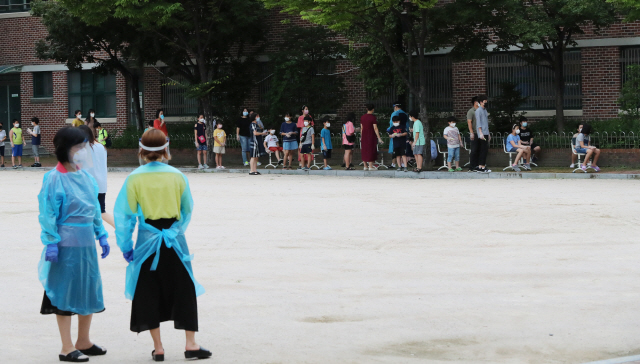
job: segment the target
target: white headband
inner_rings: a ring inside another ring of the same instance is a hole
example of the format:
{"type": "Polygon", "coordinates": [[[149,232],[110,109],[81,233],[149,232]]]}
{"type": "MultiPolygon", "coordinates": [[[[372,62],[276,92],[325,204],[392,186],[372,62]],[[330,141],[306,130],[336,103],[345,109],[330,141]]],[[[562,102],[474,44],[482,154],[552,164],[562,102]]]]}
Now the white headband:
{"type": "Polygon", "coordinates": [[[139,142],[139,144],[140,148],[141,148],[148,151],[160,151],[166,148],[169,144],[169,142],[168,142],[162,146],[158,147],[148,147],[139,142]]]}

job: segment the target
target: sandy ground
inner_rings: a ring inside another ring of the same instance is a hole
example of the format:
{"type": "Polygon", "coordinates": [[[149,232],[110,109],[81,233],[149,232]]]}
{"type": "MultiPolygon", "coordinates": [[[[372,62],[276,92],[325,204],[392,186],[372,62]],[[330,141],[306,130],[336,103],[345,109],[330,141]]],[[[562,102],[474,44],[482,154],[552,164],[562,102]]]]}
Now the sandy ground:
{"type": "MultiPolygon", "coordinates": [[[[425,180],[336,178],[332,177],[189,174],[196,207],[187,235],[194,256],[195,275],[208,291],[199,298],[200,343],[214,352],[213,363],[578,363],[639,353],[640,268],[638,182],[613,180],[425,180]]],[[[0,180],[13,192],[3,197],[0,217],[1,363],[56,363],[60,344],[54,317],[39,315],[42,293],[36,269],[40,253],[37,195],[43,174],[36,172],[1,173],[0,180]]],[[[94,316],[91,339],[109,349],[107,356],[90,359],[94,363],[150,363],[151,336],[129,332],[130,303],[124,297],[125,262],[111,237],[112,254],[101,262],[107,311],[94,316]]],[[[167,322],[162,326],[168,362],[183,361],[184,335],[167,322]]],[[[110,174],[107,204],[111,208],[126,174],[110,174]]]]}

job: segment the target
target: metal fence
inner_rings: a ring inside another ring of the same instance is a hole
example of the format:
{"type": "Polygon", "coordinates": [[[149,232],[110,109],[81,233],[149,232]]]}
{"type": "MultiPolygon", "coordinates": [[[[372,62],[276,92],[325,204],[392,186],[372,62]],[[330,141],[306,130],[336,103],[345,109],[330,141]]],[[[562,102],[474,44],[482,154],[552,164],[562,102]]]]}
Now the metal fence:
{"type": "Polygon", "coordinates": [[[0,13],[19,12],[25,12],[30,10],[30,0],[0,0],[0,13]]]}
{"type": "Polygon", "coordinates": [[[182,85],[188,84],[184,76],[176,75],[170,78],[166,78],[162,81],[161,90],[161,98],[162,106],[166,115],[178,116],[193,115],[198,113],[198,100],[186,97],[187,88],[182,85]]]}
{"type": "MultiPolygon", "coordinates": [[[[507,53],[492,54],[487,57],[486,62],[487,92],[490,100],[501,95],[501,85],[505,82],[515,82],[521,94],[529,99],[521,106],[522,110],[550,110],[555,109],[555,90],[553,82],[554,76],[551,69],[538,65],[533,65],[516,56],[513,52],[507,53]]],[[[582,109],[581,64],[581,52],[577,50],[564,52],[564,74],[565,79],[564,104],[565,109],[582,109]]]]}
{"type": "Polygon", "coordinates": [[[627,70],[628,66],[633,65],[640,65],[640,47],[629,47],[627,48],[622,48],[621,51],[620,60],[622,83],[626,82],[628,79],[628,74],[627,70]]]}

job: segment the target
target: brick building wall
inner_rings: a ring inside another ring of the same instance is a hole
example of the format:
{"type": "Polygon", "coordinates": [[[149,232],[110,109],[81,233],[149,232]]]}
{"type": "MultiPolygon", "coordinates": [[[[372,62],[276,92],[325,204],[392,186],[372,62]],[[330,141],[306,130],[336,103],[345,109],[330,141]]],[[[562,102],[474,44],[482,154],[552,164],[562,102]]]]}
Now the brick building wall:
{"type": "Polygon", "coordinates": [[[475,96],[486,93],[485,60],[473,60],[475,61],[457,62],[452,64],[452,78],[454,105],[454,115],[466,120],[466,114],[471,106],[471,99],[475,96]]]}
{"type": "Polygon", "coordinates": [[[619,108],[617,100],[620,96],[621,82],[621,70],[619,64],[620,51],[618,47],[593,47],[583,49],[581,56],[582,78],[583,108],[583,117],[588,119],[603,118],[612,118],[617,117],[619,108]]]}
{"type": "Polygon", "coordinates": [[[162,103],[161,98],[161,91],[162,75],[154,68],[149,67],[144,69],[143,81],[144,83],[143,100],[145,119],[147,121],[155,119],[156,110],[160,108],[162,103]]]}

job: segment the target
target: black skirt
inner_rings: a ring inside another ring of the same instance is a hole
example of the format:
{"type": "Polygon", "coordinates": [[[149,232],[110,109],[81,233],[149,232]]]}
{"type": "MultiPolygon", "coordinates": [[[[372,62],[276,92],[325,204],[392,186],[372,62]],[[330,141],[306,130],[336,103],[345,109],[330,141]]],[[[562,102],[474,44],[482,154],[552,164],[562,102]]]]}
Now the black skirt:
{"type": "MultiPolygon", "coordinates": [[[[173,248],[167,248],[163,241],[160,251],[159,262],[155,271],[149,270],[155,257],[155,253],[145,260],[141,267],[132,304],[130,330],[139,333],[144,331],[158,328],[161,322],[174,321],[174,328],[189,331],[198,331],[197,302],[194,283],[184,265],[173,248]]],[[[159,229],[169,229],[176,219],[160,219],[158,220],[146,220],[147,223],[159,229]]]]}
{"type": "MultiPolygon", "coordinates": [[[[69,311],[67,311],[59,310],[56,306],[52,305],[52,304],[45,291],[44,294],[43,300],[41,305],[41,309],[40,313],[44,315],[53,314],[59,315],[62,316],[71,316],[76,315],[76,313],[69,311]]],[[[97,313],[104,312],[104,308],[102,311],[97,312],[97,313]]]]}

